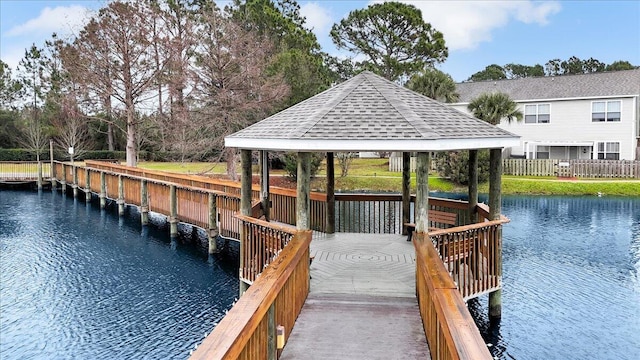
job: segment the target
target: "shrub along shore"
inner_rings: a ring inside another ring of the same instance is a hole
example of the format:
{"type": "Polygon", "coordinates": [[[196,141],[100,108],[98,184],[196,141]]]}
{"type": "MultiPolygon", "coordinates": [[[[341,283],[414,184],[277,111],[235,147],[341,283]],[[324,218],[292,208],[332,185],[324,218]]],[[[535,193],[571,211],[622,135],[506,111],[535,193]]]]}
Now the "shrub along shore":
{"type": "MultiPolygon", "coordinates": [[[[503,194],[536,195],[606,196],[640,196],[640,180],[618,179],[560,179],[549,177],[519,177],[504,175],[502,181],[503,194]]],[[[388,172],[388,161],[384,159],[354,159],[346,177],[339,177],[340,169],[336,161],[336,191],[401,192],[401,173],[388,172]]],[[[166,171],[220,176],[226,171],[226,164],[200,163],[171,163],[143,162],[138,165],[143,168],[166,171]]],[[[433,191],[466,193],[467,189],[466,185],[457,185],[434,174],[429,179],[429,189],[433,191]]],[[[271,170],[272,182],[276,186],[295,187],[295,182],[287,178],[283,170],[271,170]]],[[[326,187],[325,181],[326,167],[323,162],[311,186],[317,191],[324,191],[326,187]]],[[[479,192],[488,193],[488,183],[479,184],[479,192]]],[[[412,187],[415,191],[415,174],[412,174],[412,187]]]]}

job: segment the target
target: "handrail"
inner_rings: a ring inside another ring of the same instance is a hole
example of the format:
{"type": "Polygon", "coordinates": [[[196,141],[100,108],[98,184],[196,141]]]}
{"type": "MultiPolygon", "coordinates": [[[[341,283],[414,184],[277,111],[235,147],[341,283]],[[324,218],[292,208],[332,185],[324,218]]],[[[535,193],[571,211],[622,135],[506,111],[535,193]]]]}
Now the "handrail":
{"type": "Polygon", "coordinates": [[[472,360],[493,359],[478,330],[472,317],[455,285],[426,234],[420,233],[413,238],[413,242],[416,253],[416,288],[419,307],[432,358],[445,360],[452,359],[472,360]]]}
{"type": "Polygon", "coordinates": [[[479,229],[495,225],[500,225],[511,221],[507,218],[502,219],[484,222],[455,227],[448,228],[444,229],[438,229],[433,231],[429,231],[429,235],[433,237],[445,234],[450,234],[462,232],[479,229]]]}
{"type": "Polygon", "coordinates": [[[291,240],[296,232],[295,227],[272,223],[251,217],[235,214],[234,217],[240,221],[240,225],[243,230],[240,235],[242,253],[240,254],[241,258],[240,276],[241,280],[251,284],[262,274],[263,270],[277,258],[282,250],[291,240]]]}
{"type": "Polygon", "coordinates": [[[501,287],[501,276],[500,257],[502,244],[501,237],[501,226],[510,220],[496,220],[428,232],[428,235],[440,258],[450,275],[457,285],[457,288],[465,301],[495,290],[501,287]]]}
{"type": "Polygon", "coordinates": [[[248,347],[252,345],[261,349],[266,350],[269,336],[264,336],[261,325],[267,317],[267,313],[280,296],[284,296],[283,289],[289,286],[295,288],[290,282],[297,282],[299,292],[295,297],[294,301],[288,301],[286,306],[275,306],[275,318],[278,323],[278,312],[291,311],[287,306],[294,307],[295,315],[291,324],[283,324],[286,334],[290,333],[294,322],[301,309],[309,289],[308,265],[309,247],[311,240],[311,231],[297,231],[290,243],[286,246],[274,262],[264,270],[262,274],[244,294],[214,329],[197,348],[190,359],[239,359],[243,354],[249,356],[253,355],[252,359],[267,359],[267,351],[252,351],[248,347]]]}
{"type": "MultiPolygon", "coordinates": [[[[476,206],[476,210],[479,216],[483,217],[485,219],[490,220],[491,216],[490,215],[490,210],[489,206],[483,203],[478,203],[476,206]]],[[[501,214],[500,215],[500,220],[504,221],[505,223],[510,221],[508,218],[501,214]]]]}
{"type": "Polygon", "coordinates": [[[270,222],[256,218],[239,214],[234,214],[234,217],[242,221],[264,227],[266,227],[293,235],[297,233],[298,230],[294,227],[289,225],[281,224],[270,222]]]}

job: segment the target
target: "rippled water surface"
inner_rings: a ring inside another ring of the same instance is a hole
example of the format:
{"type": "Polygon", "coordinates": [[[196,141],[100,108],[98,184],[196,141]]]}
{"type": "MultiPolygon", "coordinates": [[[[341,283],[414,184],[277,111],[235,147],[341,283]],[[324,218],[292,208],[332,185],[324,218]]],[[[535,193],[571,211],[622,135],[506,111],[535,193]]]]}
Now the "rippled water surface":
{"type": "Polygon", "coordinates": [[[153,358],[158,359],[185,358],[222,317],[234,299],[238,285],[234,265],[223,259],[210,259],[192,246],[169,241],[166,231],[157,231],[153,227],[143,230],[135,213],[120,219],[114,211],[102,211],[95,206],[50,192],[38,193],[0,190],[0,359],[112,359],[153,358]]]}
{"type": "MultiPolygon", "coordinates": [[[[222,316],[237,294],[234,265],[208,258],[190,245],[171,243],[164,231],[143,232],[135,214],[119,220],[114,210],[103,211],[57,194],[1,191],[0,196],[0,359],[64,359],[184,358],[222,316]]],[[[504,227],[504,259],[503,318],[499,328],[490,328],[487,319],[487,297],[471,302],[471,309],[494,355],[502,359],[640,359],[640,199],[560,197],[504,197],[503,212],[513,221],[504,227]]]]}
{"type": "Polygon", "coordinates": [[[504,249],[503,258],[503,302],[502,321],[499,328],[490,328],[486,318],[487,297],[470,304],[486,340],[492,344],[492,353],[501,359],[640,359],[640,199],[560,197],[504,197],[503,211],[512,221],[503,228],[504,249]]]}

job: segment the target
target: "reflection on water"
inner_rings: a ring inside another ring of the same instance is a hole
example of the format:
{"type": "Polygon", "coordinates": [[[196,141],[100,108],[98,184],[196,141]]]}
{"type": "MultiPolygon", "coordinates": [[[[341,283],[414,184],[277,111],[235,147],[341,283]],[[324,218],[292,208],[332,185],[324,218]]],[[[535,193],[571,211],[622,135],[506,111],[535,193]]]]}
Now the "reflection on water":
{"type": "Polygon", "coordinates": [[[487,319],[487,297],[470,302],[470,308],[487,342],[491,343],[494,356],[505,359],[637,359],[640,351],[640,199],[565,197],[504,197],[503,211],[512,221],[504,227],[503,272],[504,276],[502,321],[499,328],[490,328],[487,319]]]}
{"type": "Polygon", "coordinates": [[[185,358],[221,318],[237,294],[237,265],[220,258],[210,258],[193,247],[170,242],[166,232],[150,227],[141,228],[135,213],[119,219],[115,211],[106,211],[59,194],[0,191],[0,359],[44,359],[67,358],[102,359],[129,358],[185,358]]]}

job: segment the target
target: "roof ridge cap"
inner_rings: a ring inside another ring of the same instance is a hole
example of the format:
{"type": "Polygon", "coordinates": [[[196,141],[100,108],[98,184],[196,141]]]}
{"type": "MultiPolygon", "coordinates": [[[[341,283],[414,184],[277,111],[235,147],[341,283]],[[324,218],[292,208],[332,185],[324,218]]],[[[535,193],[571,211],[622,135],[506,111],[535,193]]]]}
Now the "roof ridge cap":
{"type": "MultiPolygon", "coordinates": [[[[404,102],[399,99],[393,92],[388,94],[387,96],[374,86],[374,87],[390,104],[421,136],[426,138],[428,133],[422,130],[427,130],[431,133],[434,132],[432,127],[425,123],[417,113],[404,102]]],[[[413,91],[409,89],[400,86],[384,78],[380,77],[382,79],[391,84],[394,88],[397,87],[401,90],[410,92],[413,96],[413,91]]],[[[431,101],[432,99],[425,97],[431,101]]]]}
{"type": "MultiPolygon", "coordinates": [[[[343,100],[357,88],[364,80],[364,76],[360,77],[355,77],[336,86],[344,86],[340,93],[333,97],[322,106],[315,110],[311,116],[305,121],[303,121],[295,128],[290,132],[293,134],[300,132],[299,137],[301,137],[308,133],[323,117],[337,106],[343,100]]],[[[331,87],[330,89],[324,91],[331,91],[331,87]]]]}

